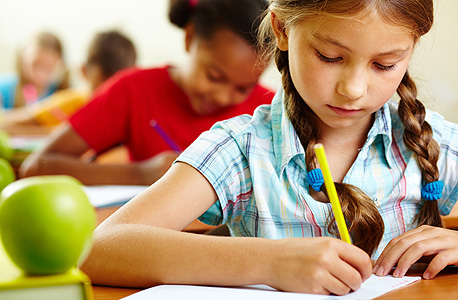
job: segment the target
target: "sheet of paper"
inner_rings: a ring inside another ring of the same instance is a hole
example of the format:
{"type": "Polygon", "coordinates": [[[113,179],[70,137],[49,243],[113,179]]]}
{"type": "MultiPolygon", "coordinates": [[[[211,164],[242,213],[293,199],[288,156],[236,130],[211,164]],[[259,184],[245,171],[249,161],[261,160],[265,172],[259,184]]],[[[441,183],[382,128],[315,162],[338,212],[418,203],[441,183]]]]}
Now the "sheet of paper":
{"type": "Polygon", "coordinates": [[[91,204],[95,207],[104,207],[122,205],[124,204],[140,193],[145,190],[149,186],[137,185],[99,185],[97,186],[84,186],[83,188],[87,195],[91,204]]]}
{"type": "Polygon", "coordinates": [[[10,138],[10,146],[17,152],[29,152],[36,151],[42,147],[43,147],[46,141],[46,136],[44,135],[15,135],[10,138]]]}
{"type": "Polygon", "coordinates": [[[364,283],[359,290],[343,296],[333,296],[280,292],[264,285],[260,285],[230,288],[226,287],[193,286],[189,285],[162,285],[144,290],[129,296],[121,299],[130,300],[163,299],[183,299],[196,300],[207,299],[230,300],[236,299],[241,300],[264,299],[262,300],[279,299],[309,299],[313,300],[324,299],[328,300],[339,299],[352,300],[372,299],[388,292],[402,287],[420,280],[422,277],[409,277],[395,278],[391,276],[380,277],[373,275],[364,283]]]}

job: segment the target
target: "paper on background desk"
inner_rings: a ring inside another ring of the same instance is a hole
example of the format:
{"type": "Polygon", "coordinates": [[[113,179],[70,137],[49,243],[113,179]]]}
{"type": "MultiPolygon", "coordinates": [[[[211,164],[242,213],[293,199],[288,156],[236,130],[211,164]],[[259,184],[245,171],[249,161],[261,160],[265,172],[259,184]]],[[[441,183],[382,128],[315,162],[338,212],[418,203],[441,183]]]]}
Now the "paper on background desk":
{"type": "Polygon", "coordinates": [[[15,151],[30,152],[36,151],[43,147],[45,143],[47,138],[46,135],[15,135],[10,137],[10,145],[15,151]]]}
{"type": "Polygon", "coordinates": [[[95,207],[102,208],[102,207],[119,206],[124,204],[140,193],[145,190],[149,186],[137,185],[99,185],[95,186],[84,186],[83,188],[87,195],[91,204],[95,207]]]}
{"type": "Polygon", "coordinates": [[[411,277],[407,276],[400,278],[396,278],[391,276],[379,277],[373,274],[369,279],[364,282],[359,290],[343,296],[305,294],[282,292],[273,289],[265,285],[258,285],[232,288],[224,287],[190,286],[192,285],[162,285],[144,290],[129,296],[121,299],[128,300],[165,299],[180,299],[198,300],[207,299],[230,300],[236,299],[241,300],[264,299],[262,300],[279,299],[314,299],[312,300],[324,299],[328,300],[341,299],[349,300],[372,299],[388,292],[402,287],[417,281],[421,280],[421,277],[411,277]]]}

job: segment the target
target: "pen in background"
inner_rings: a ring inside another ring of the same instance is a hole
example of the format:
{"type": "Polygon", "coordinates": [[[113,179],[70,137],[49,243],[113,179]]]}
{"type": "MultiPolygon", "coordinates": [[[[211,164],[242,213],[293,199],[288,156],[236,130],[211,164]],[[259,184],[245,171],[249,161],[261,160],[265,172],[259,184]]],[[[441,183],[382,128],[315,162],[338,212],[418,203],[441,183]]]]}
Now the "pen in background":
{"type": "Polygon", "coordinates": [[[153,119],[151,120],[150,121],[150,125],[162,138],[174,151],[178,152],[182,152],[182,149],[171,139],[159,125],[157,121],[153,119]]]}

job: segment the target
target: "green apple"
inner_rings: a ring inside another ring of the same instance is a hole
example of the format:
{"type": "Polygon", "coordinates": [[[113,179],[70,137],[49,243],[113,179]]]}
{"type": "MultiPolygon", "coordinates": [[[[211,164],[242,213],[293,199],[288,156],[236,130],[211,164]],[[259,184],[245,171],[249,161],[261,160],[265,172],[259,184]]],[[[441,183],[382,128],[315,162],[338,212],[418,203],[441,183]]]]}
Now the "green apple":
{"type": "Polygon", "coordinates": [[[0,130],[0,157],[5,159],[8,160],[12,159],[14,151],[11,145],[10,137],[8,133],[4,131],[0,130]]]}
{"type": "Polygon", "coordinates": [[[20,179],[7,186],[0,194],[0,235],[4,248],[14,263],[29,274],[44,275],[64,272],[83,260],[89,252],[91,242],[92,232],[95,227],[95,212],[82,188],[81,183],[72,177],[64,175],[39,176],[20,179]]]}
{"type": "Polygon", "coordinates": [[[10,163],[6,160],[2,158],[0,158],[0,191],[4,189],[4,188],[15,180],[15,173],[10,163]]]}

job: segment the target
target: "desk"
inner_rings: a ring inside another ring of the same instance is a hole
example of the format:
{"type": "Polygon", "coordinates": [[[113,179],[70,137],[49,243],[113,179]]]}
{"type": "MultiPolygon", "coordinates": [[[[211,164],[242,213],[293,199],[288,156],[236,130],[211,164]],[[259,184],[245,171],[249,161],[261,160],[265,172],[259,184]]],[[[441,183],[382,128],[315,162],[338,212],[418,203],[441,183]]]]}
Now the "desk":
{"type": "Polygon", "coordinates": [[[458,229],[458,204],[456,204],[451,211],[449,215],[445,216],[442,217],[443,222],[445,227],[447,228],[458,229]]]}
{"type": "MultiPolygon", "coordinates": [[[[457,299],[458,291],[458,267],[450,267],[443,270],[434,280],[422,280],[400,289],[390,292],[375,299],[382,300],[407,300],[430,299],[438,299],[442,300],[457,299]]],[[[94,300],[106,300],[119,299],[140,291],[140,289],[133,289],[97,286],[93,286],[94,300]]],[[[421,275],[425,268],[425,265],[421,264],[410,269],[407,275],[421,275]]]]}

